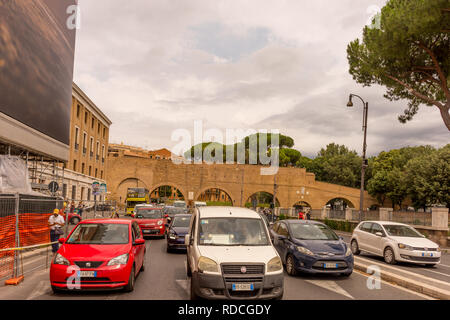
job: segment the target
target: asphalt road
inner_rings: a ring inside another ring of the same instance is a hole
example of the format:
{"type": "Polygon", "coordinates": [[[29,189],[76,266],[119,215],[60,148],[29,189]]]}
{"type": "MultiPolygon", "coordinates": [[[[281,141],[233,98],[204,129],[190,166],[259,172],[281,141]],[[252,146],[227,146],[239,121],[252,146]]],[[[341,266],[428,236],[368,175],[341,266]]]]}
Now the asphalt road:
{"type": "MultiPolygon", "coordinates": [[[[49,272],[45,265],[26,274],[24,282],[16,287],[6,287],[0,284],[0,299],[36,300],[79,299],[142,300],[176,300],[189,299],[189,280],[186,275],[185,263],[186,257],[185,253],[166,253],[165,239],[152,239],[147,241],[146,270],[138,275],[134,292],[126,293],[120,291],[100,292],[72,292],[60,294],[53,294],[49,282],[49,272]]],[[[366,284],[368,277],[355,271],[349,278],[344,278],[332,276],[305,276],[291,277],[285,274],[285,290],[284,299],[291,300],[343,300],[347,299],[364,300],[407,300],[428,299],[424,296],[382,281],[380,289],[369,290],[366,284]]],[[[39,265],[46,256],[40,256],[41,261],[34,262],[39,265]]],[[[40,257],[32,257],[36,259],[40,257]]]]}

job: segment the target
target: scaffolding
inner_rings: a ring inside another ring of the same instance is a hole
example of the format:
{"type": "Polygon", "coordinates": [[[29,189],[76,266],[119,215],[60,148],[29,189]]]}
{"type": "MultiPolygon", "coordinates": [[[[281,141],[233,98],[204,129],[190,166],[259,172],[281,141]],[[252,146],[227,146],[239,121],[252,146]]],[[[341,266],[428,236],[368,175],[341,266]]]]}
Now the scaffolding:
{"type": "Polygon", "coordinates": [[[63,187],[65,162],[54,159],[48,157],[12,144],[0,141],[0,154],[4,155],[17,156],[24,160],[28,169],[28,175],[32,190],[48,196],[56,197],[60,198],[64,197],[64,192],[63,187]],[[50,190],[49,185],[46,181],[56,182],[59,187],[57,190],[50,190]]]}

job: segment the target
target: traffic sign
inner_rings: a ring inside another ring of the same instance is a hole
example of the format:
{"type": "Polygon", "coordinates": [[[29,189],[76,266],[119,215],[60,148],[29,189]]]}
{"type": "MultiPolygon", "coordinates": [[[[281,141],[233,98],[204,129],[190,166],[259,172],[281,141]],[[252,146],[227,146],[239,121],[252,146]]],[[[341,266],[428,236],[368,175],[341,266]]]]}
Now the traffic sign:
{"type": "Polygon", "coordinates": [[[48,185],[48,189],[53,193],[55,193],[59,190],[59,186],[57,182],[53,181],[48,185]]]}

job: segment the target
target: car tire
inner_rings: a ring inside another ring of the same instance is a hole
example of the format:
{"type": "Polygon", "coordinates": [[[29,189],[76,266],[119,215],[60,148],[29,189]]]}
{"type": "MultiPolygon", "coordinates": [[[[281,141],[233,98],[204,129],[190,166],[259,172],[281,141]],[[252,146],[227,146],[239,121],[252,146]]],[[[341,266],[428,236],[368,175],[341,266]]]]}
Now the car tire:
{"type": "Polygon", "coordinates": [[[199,300],[199,298],[195,292],[194,287],[193,279],[191,276],[190,287],[190,300],[199,300]]]}
{"type": "Polygon", "coordinates": [[[386,247],[384,251],[383,257],[384,257],[385,262],[392,265],[396,264],[395,254],[392,248],[390,247],[386,247]]]}
{"type": "Polygon", "coordinates": [[[187,260],[187,275],[188,277],[192,277],[192,273],[189,262],[187,260]]]}
{"type": "Polygon", "coordinates": [[[359,246],[358,243],[356,239],[353,239],[351,242],[351,250],[354,256],[355,255],[358,255],[362,252],[359,250],[359,246]]]}
{"type": "Polygon", "coordinates": [[[132,270],[131,270],[129,278],[128,283],[124,288],[125,292],[132,292],[134,290],[135,278],[135,267],[133,264],[132,270]]]}
{"type": "Polygon", "coordinates": [[[295,276],[298,274],[296,269],[295,268],[295,264],[294,259],[292,255],[288,255],[286,259],[286,272],[291,276],[295,276]]]}
{"type": "Polygon", "coordinates": [[[80,219],[76,217],[75,217],[73,218],[72,218],[70,222],[72,223],[70,224],[77,225],[80,221],[80,219]]]}
{"type": "Polygon", "coordinates": [[[62,290],[57,287],[52,285],[51,288],[54,294],[57,294],[62,292],[62,290]]]}
{"type": "Polygon", "coordinates": [[[144,258],[139,272],[144,272],[145,270],[145,256],[144,254],[144,258]]]}

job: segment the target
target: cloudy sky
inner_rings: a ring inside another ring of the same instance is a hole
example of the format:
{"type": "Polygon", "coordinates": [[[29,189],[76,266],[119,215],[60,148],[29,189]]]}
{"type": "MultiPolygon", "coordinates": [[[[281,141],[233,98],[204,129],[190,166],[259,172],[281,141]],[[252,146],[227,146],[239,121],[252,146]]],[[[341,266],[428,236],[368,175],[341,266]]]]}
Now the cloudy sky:
{"type": "Polygon", "coordinates": [[[364,88],[354,82],[348,72],[346,49],[348,43],[360,36],[374,6],[383,7],[385,0],[312,0],[182,0],[178,1],[156,0],[79,0],[81,11],[81,27],[78,31],[75,61],[75,81],[105,113],[112,121],[110,141],[154,149],[163,147],[174,148],[179,141],[172,141],[172,133],[178,129],[187,129],[193,134],[194,120],[203,120],[203,129],[219,129],[225,135],[225,129],[277,129],[293,138],[297,149],[307,156],[315,156],[320,148],[331,142],[344,144],[361,153],[362,147],[362,104],[355,99],[355,109],[346,108],[349,93],[359,94],[369,101],[368,153],[372,155],[384,150],[410,145],[429,144],[439,147],[449,142],[449,134],[436,108],[422,107],[415,119],[405,125],[398,122],[397,117],[406,107],[406,102],[391,102],[383,98],[383,87],[364,88]]]}

